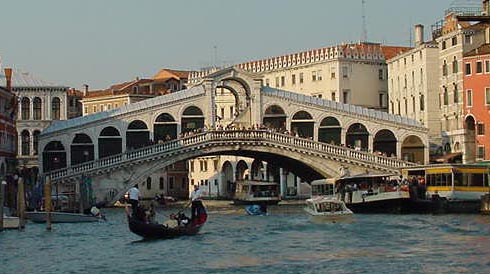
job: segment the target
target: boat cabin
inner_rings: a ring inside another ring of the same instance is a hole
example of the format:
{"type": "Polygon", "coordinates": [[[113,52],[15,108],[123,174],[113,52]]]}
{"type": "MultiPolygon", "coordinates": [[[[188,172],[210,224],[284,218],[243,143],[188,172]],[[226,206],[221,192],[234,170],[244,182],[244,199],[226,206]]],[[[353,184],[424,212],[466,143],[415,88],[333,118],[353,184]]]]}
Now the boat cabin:
{"type": "Polygon", "coordinates": [[[234,204],[277,204],[280,200],[280,196],[279,185],[275,182],[252,180],[246,180],[242,181],[236,181],[236,191],[234,197],[234,204]]]}

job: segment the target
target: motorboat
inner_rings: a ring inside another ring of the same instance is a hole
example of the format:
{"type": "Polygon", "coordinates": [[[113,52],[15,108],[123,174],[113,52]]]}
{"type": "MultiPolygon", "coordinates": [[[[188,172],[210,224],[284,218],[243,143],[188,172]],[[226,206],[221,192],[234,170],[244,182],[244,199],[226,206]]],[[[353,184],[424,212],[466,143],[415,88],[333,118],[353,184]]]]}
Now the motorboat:
{"type": "Polygon", "coordinates": [[[317,196],[319,197],[311,198],[306,200],[306,206],[304,209],[307,213],[314,217],[332,217],[351,216],[353,213],[346,205],[343,201],[331,197],[323,196],[317,196]]]}
{"type": "Polygon", "coordinates": [[[126,212],[128,221],[128,225],[131,232],[140,236],[146,239],[169,239],[184,236],[190,236],[198,234],[200,230],[204,225],[207,220],[207,213],[205,208],[202,206],[197,208],[197,213],[195,217],[191,219],[188,218],[180,212],[177,214],[171,216],[171,221],[175,222],[175,225],[171,225],[167,222],[163,224],[153,223],[149,222],[145,216],[144,209],[142,214],[137,214],[134,217],[130,212],[129,207],[126,208],[126,212]]]}
{"type": "Polygon", "coordinates": [[[6,229],[19,229],[20,227],[20,220],[18,217],[10,216],[5,216],[4,214],[3,221],[3,228],[6,229]]]}
{"type": "Polygon", "coordinates": [[[255,205],[248,205],[245,207],[245,211],[246,211],[248,215],[264,216],[267,215],[267,205],[263,204],[259,205],[257,204],[253,204],[255,205]]]}
{"type": "Polygon", "coordinates": [[[242,181],[236,181],[236,191],[233,200],[234,204],[243,205],[252,205],[257,204],[274,205],[279,203],[281,199],[280,197],[279,186],[276,182],[263,181],[255,180],[246,180],[242,181]]]}
{"type": "MultiPolygon", "coordinates": [[[[90,214],[75,213],[59,212],[50,212],[51,222],[54,223],[74,223],[89,222],[93,222],[104,221],[105,217],[101,214],[97,216],[90,214]]],[[[32,222],[39,223],[45,223],[47,219],[48,212],[42,211],[32,211],[25,213],[27,219],[31,220],[32,222]]]]}

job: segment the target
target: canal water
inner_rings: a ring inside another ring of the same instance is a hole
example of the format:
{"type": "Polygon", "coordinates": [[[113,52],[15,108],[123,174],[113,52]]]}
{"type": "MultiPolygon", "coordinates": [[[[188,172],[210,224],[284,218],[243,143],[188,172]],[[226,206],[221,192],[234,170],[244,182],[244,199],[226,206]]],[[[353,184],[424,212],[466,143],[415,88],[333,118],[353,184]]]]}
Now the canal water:
{"type": "MultiPolygon", "coordinates": [[[[7,231],[0,233],[0,273],[221,273],[469,273],[490,273],[490,216],[469,215],[355,215],[352,219],[336,222],[313,222],[304,214],[299,206],[279,206],[271,208],[270,216],[247,216],[242,208],[210,209],[208,222],[199,235],[167,240],[144,241],[128,230],[123,209],[103,209],[109,221],[98,223],[74,224],[53,224],[53,230],[49,233],[43,224],[28,223],[25,231],[7,231]]],[[[157,216],[161,220],[172,210],[159,210],[157,216]]]]}

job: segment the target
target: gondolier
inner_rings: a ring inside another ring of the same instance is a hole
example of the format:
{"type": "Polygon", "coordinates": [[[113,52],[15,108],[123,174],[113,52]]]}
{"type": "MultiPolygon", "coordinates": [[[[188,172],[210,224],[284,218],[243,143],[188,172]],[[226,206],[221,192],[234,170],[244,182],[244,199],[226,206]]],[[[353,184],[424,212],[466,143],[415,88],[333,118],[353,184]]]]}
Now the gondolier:
{"type": "Polygon", "coordinates": [[[132,212],[133,216],[136,216],[137,209],[138,207],[139,201],[141,198],[141,193],[138,188],[138,185],[135,185],[128,191],[129,201],[132,207],[132,212]]]}
{"type": "Polygon", "coordinates": [[[201,199],[203,194],[203,191],[199,189],[199,185],[195,184],[197,185],[194,185],[194,190],[195,191],[191,192],[190,198],[191,202],[191,219],[193,219],[197,216],[197,212],[198,208],[202,208],[203,206],[201,199]]]}

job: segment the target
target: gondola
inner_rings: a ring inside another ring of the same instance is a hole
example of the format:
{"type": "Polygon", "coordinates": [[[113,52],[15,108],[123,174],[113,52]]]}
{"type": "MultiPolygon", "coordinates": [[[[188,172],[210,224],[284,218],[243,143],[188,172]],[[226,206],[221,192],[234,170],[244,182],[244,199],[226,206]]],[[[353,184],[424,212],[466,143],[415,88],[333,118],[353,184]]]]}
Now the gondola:
{"type": "MultiPolygon", "coordinates": [[[[168,239],[177,237],[182,236],[187,236],[196,235],[200,230],[203,226],[207,220],[207,214],[206,210],[203,206],[199,208],[198,207],[196,217],[187,221],[181,217],[176,217],[176,221],[178,221],[178,225],[174,227],[168,225],[155,223],[149,223],[142,219],[131,215],[131,213],[127,211],[128,224],[130,231],[146,239],[168,239]]],[[[178,214],[174,216],[182,216],[182,214],[178,214]]]]}

